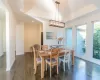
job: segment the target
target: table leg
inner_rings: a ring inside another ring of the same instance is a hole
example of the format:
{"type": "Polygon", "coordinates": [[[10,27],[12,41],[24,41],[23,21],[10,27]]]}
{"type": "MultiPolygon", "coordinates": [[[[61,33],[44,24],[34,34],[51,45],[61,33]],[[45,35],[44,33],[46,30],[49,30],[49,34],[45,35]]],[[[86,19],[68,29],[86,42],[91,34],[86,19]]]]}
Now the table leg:
{"type": "Polygon", "coordinates": [[[41,79],[44,78],[44,58],[42,56],[41,61],[41,79]]]}
{"type": "Polygon", "coordinates": [[[74,65],[74,51],[72,49],[72,65],[74,65]]]}

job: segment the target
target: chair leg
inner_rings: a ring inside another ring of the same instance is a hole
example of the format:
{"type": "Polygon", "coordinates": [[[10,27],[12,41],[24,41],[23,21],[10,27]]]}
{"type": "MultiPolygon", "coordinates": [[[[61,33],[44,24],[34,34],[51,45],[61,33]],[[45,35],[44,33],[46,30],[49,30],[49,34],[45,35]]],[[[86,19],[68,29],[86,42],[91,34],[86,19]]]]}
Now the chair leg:
{"type": "Polygon", "coordinates": [[[32,69],[35,69],[35,65],[34,63],[34,68],[32,69]]]}
{"type": "Polygon", "coordinates": [[[59,67],[61,62],[59,59],[59,67]]]}
{"type": "Polygon", "coordinates": [[[63,62],[63,68],[65,72],[65,62],[63,62]]]}
{"type": "Polygon", "coordinates": [[[34,75],[35,74],[36,74],[37,69],[37,65],[35,65],[34,75]]]}
{"type": "Polygon", "coordinates": [[[68,60],[68,69],[70,69],[70,65],[68,60]]]}
{"type": "Polygon", "coordinates": [[[46,72],[47,70],[47,62],[46,64],[46,72]]]}
{"type": "Polygon", "coordinates": [[[59,74],[58,64],[57,67],[57,74],[59,74]]]}
{"type": "Polygon", "coordinates": [[[50,65],[50,79],[51,77],[51,72],[52,70],[51,69],[52,67],[50,65]]]}
{"type": "Polygon", "coordinates": [[[46,62],[44,62],[44,71],[45,73],[46,66],[46,64],[45,66],[46,62]]]}

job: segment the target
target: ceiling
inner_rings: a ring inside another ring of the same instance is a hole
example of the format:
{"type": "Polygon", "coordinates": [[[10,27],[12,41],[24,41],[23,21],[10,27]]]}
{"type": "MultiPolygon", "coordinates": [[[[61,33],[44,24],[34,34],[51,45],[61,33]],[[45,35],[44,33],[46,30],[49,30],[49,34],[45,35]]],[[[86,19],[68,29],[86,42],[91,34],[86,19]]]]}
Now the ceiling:
{"type": "Polygon", "coordinates": [[[13,11],[16,18],[20,21],[31,23],[35,23],[40,24],[42,23],[38,20],[24,13],[23,8],[23,0],[16,0],[18,1],[15,0],[5,0],[4,4],[6,1],[8,1],[8,2],[10,5],[13,11]]]}
{"type": "MultiPolygon", "coordinates": [[[[54,2],[56,1],[54,0],[8,0],[9,3],[16,14],[22,12],[26,14],[27,16],[27,14],[31,16],[32,17],[37,17],[49,20],[50,19],[54,19],[55,15],[55,11],[57,10],[56,6],[54,2]]],[[[76,18],[87,14],[88,13],[92,12],[99,9],[100,7],[100,0],[56,0],[59,1],[61,4],[60,5],[59,18],[60,20],[65,21],[65,22],[76,18]]]]}
{"type": "Polygon", "coordinates": [[[14,12],[17,19],[20,21],[31,23],[35,23],[40,24],[42,23],[38,20],[28,15],[23,13],[24,12],[18,11],[20,12],[14,12]]]}

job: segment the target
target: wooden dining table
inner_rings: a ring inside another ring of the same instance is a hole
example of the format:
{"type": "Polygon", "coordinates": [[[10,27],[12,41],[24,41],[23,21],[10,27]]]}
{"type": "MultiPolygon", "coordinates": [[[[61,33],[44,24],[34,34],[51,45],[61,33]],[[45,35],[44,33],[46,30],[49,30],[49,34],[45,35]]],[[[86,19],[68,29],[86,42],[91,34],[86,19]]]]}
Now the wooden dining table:
{"type": "MultiPolygon", "coordinates": [[[[46,53],[48,52],[42,51],[38,53],[40,54],[39,55],[41,58],[41,79],[44,78],[45,65],[45,59],[49,58],[50,56],[50,54],[46,53]]],[[[72,58],[72,66],[74,66],[74,50],[71,50],[72,58]]],[[[65,52],[60,52],[59,55],[59,57],[64,56],[65,52]]]]}

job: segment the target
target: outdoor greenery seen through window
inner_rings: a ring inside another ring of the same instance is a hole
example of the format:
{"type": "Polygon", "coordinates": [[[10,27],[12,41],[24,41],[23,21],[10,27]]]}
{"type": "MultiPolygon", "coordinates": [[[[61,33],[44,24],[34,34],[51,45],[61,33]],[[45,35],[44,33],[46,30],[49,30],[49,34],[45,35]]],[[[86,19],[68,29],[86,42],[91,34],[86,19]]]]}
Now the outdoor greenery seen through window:
{"type": "Polygon", "coordinates": [[[96,22],[95,24],[94,22],[94,30],[93,43],[93,58],[100,59],[100,22],[96,22]]]}

